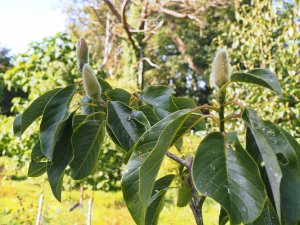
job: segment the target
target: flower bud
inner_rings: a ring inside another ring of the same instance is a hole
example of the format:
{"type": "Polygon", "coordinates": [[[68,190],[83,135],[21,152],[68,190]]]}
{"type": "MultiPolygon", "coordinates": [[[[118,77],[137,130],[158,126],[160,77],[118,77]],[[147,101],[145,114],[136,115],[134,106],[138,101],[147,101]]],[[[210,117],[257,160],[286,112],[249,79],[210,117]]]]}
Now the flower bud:
{"type": "Polygon", "coordinates": [[[88,63],[89,59],[88,58],[88,47],[86,42],[83,38],[79,38],[77,43],[77,47],[76,51],[77,55],[77,63],[78,69],[81,73],[84,65],[84,64],[88,63]]]}
{"type": "Polygon", "coordinates": [[[101,87],[94,73],[89,64],[85,64],[83,67],[83,71],[82,74],[84,87],[87,95],[92,98],[96,98],[101,96],[101,87]]]}
{"type": "Polygon", "coordinates": [[[218,88],[220,88],[229,81],[231,74],[232,70],[231,68],[229,56],[227,51],[223,49],[219,49],[217,52],[213,61],[212,67],[212,71],[210,79],[211,84],[215,85],[218,88]]]}

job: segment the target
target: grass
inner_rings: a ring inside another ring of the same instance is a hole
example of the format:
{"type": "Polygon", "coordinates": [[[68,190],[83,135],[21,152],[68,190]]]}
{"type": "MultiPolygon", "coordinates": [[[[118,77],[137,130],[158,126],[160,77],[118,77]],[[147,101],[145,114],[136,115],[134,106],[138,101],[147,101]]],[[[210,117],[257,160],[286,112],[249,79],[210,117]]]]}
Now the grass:
{"type": "MultiPolygon", "coordinates": [[[[85,190],[84,197],[83,208],[79,207],[69,213],[69,209],[79,201],[80,195],[79,190],[63,191],[62,198],[62,203],[59,203],[53,196],[45,176],[37,178],[26,178],[26,168],[21,168],[17,174],[10,168],[13,168],[11,158],[0,157],[0,225],[35,224],[35,220],[37,212],[39,198],[41,194],[44,194],[44,201],[42,213],[42,224],[69,225],[77,225],[86,224],[87,214],[87,203],[89,198],[93,197],[92,224],[103,225],[133,225],[134,223],[127,209],[121,192],[108,192],[85,190]]],[[[180,225],[184,224],[191,225],[195,224],[191,211],[189,207],[180,208],[176,207],[176,188],[171,188],[166,198],[166,205],[164,208],[159,220],[159,225],[180,225]]],[[[219,206],[209,199],[205,203],[203,211],[204,215],[205,224],[210,225],[218,224],[218,220],[219,206]]]]}

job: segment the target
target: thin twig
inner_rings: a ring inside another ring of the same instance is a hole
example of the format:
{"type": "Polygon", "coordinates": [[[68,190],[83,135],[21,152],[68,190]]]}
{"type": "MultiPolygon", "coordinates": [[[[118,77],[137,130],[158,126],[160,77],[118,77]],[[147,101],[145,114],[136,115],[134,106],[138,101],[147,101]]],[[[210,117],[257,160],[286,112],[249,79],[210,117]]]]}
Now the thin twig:
{"type": "Polygon", "coordinates": [[[205,109],[209,109],[213,110],[217,112],[219,112],[219,109],[216,107],[206,104],[204,105],[198,106],[193,109],[200,109],[198,110],[205,109]]]}
{"type": "Polygon", "coordinates": [[[182,165],[184,166],[189,170],[191,169],[191,165],[189,161],[181,158],[174,154],[170,152],[167,152],[166,155],[170,158],[182,165]]]}
{"type": "Polygon", "coordinates": [[[244,109],[245,108],[242,103],[236,100],[230,100],[232,101],[228,101],[224,103],[224,106],[231,105],[237,105],[239,108],[244,109]]]}
{"type": "Polygon", "coordinates": [[[241,114],[232,114],[224,118],[223,122],[224,120],[224,122],[231,119],[236,119],[241,118],[241,114]]]}

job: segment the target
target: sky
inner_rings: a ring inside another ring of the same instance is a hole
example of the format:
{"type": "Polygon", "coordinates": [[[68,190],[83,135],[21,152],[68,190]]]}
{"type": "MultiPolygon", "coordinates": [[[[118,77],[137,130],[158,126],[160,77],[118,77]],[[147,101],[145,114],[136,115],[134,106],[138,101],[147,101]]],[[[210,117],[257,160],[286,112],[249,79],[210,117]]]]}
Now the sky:
{"type": "Polygon", "coordinates": [[[67,30],[65,27],[66,15],[62,13],[60,0],[0,0],[0,45],[10,49],[12,54],[24,53],[28,48],[28,44],[33,41],[39,41],[46,37],[55,35],[58,32],[67,30]]]}

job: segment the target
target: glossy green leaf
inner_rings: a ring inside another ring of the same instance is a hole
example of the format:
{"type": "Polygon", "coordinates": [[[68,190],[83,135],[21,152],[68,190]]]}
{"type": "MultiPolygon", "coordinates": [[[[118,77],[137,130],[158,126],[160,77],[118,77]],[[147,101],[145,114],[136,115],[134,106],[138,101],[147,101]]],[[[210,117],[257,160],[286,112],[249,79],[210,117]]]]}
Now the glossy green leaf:
{"type": "MultiPolygon", "coordinates": [[[[266,137],[262,131],[264,127],[261,121],[258,117],[255,111],[247,107],[243,112],[242,117],[245,122],[250,129],[253,136],[258,147],[266,169],[272,191],[277,213],[278,213],[280,220],[281,210],[281,204],[280,185],[282,177],[282,172],[275,153],[272,148],[266,137]]],[[[265,131],[268,132],[265,127],[265,131]]]]}
{"type": "Polygon", "coordinates": [[[165,195],[166,193],[168,188],[172,182],[175,176],[173,175],[166,175],[156,181],[153,189],[151,198],[151,202],[148,208],[147,209],[145,220],[145,225],[155,225],[157,224],[160,213],[162,210],[164,205],[165,195]]]}
{"type": "Polygon", "coordinates": [[[74,157],[70,164],[71,170],[71,177],[76,180],[82,179],[94,172],[98,163],[98,158],[100,150],[105,134],[105,122],[103,121],[92,120],[88,120],[74,130],[72,137],[72,144],[74,151],[74,157]]]}
{"type": "Polygon", "coordinates": [[[173,97],[173,100],[175,104],[179,110],[184,109],[192,109],[196,107],[197,107],[197,106],[194,100],[190,99],[191,98],[179,97],[173,97]]]}
{"type": "Polygon", "coordinates": [[[199,192],[205,196],[209,196],[215,200],[225,209],[229,216],[231,224],[248,223],[254,221],[261,214],[266,199],[266,195],[264,185],[260,177],[259,169],[254,161],[250,156],[243,148],[239,142],[236,133],[227,134],[226,137],[220,132],[214,132],[207,135],[200,144],[196,153],[192,168],[192,178],[196,188],[199,192]]]}
{"type": "Polygon", "coordinates": [[[148,207],[151,201],[151,192],[153,188],[156,177],[165,154],[169,147],[185,133],[189,130],[201,119],[201,115],[194,116],[190,110],[181,110],[170,115],[157,123],[148,130],[145,133],[138,141],[134,147],[132,154],[128,163],[122,179],[122,185],[123,195],[128,208],[133,218],[137,224],[143,224],[147,207],[148,207]]]}
{"type": "Polygon", "coordinates": [[[144,90],[140,95],[140,99],[144,102],[155,107],[168,112],[173,112],[177,110],[179,110],[178,109],[172,98],[173,93],[175,92],[170,88],[166,86],[150,86],[144,90]]]}
{"type": "Polygon", "coordinates": [[[45,156],[52,162],[54,148],[58,137],[57,137],[64,121],[68,118],[68,111],[69,105],[71,101],[76,90],[76,85],[70,85],[56,93],[51,99],[46,106],[43,113],[43,116],[40,127],[40,135],[41,149],[45,156]]]}
{"type": "Polygon", "coordinates": [[[178,207],[184,207],[188,204],[191,199],[193,195],[191,186],[187,185],[188,184],[183,183],[181,187],[178,189],[177,206],[178,207]]]}
{"type": "MultiPolygon", "coordinates": [[[[294,224],[300,221],[300,187],[300,175],[299,160],[298,155],[300,150],[299,145],[289,134],[282,129],[272,123],[273,122],[260,120],[254,110],[248,109],[243,113],[243,117],[250,121],[252,134],[254,135],[257,145],[261,153],[265,150],[267,146],[272,149],[274,155],[276,154],[275,162],[279,165],[282,172],[282,178],[280,186],[280,196],[281,206],[284,218],[285,224],[294,224]],[[259,143],[258,138],[263,138],[267,142],[262,145],[259,143]],[[258,132],[260,136],[254,134],[258,132]]],[[[272,187],[271,179],[268,172],[268,176],[272,187]]],[[[277,199],[274,197],[276,204],[279,204],[277,199]]],[[[268,166],[265,161],[267,173],[268,171],[268,166]]],[[[273,186],[272,189],[273,192],[273,186]]]]}
{"type": "Polygon", "coordinates": [[[229,79],[233,82],[243,82],[248,83],[255,84],[259,86],[265,87],[273,91],[278,94],[281,94],[281,88],[278,79],[275,74],[270,71],[271,70],[263,69],[254,69],[244,73],[246,72],[241,72],[233,73],[229,79]]]}
{"type": "Polygon", "coordinates": [[[47,172],[48,178],[52,192],[55,197],[58,201],[61,201],[61,195],[64,173],[65,175],[65,170],[71,161],[73,157],[73,151],[71,142],[72,128],[73,114],[72,114],[65,123],[59,134],[59,138],[55,146],[53,157],[53,161],[52,162],[48,162],[47,167],[47,172]]]}
{"type": "Polygon", "coordinates": [[[249,225],[280,225],[280,223],[277,216],[276,212],[271,203],[269,200],[267,200],[264,207],[263,211],[260,217],[258,218],[252,223],[246,224],[249,225]]]}
{"type": "Polygon", "coordinates": [[[39,161],[46,158],[44,154],[42,153],[40,145],[40,141],[38,141],[33,148],[31,154],[31,161],[39,161]]]}
{"type": "Polygon", "coordinates": [[[131,97],[131,94],[123,89],[117,88],[114,89],[107,92],[107,95],[111,101],[119,101],[127,105],[129,105],[131,97]]]}
{"type": "Polygon", "coordinates": [[[144,114],[148,120],[151,126],[152,126],[160,120],[155,113],[153,109],[153,106],[149,105],[143,105],[139,107],[138,110],[143,112],[144,114]]]}
{"type": "Polygon", "coordinates": [[[46,167],[47,163],[45,162],[41,162],[31,161],[29,165],[28,173],[27,176],[30,177],[37,177],[43,175],[46,171],[46,167]]]}
{"type": "Polygon", "coordinates": [[[58,88],[47,92],[39,97],[33,101],[29,107],[21,114],[17,115],[14,121],[13,127],[14,133],[15,135],[20,136],[37,118],[42,115],[44,109],[49,100],[59,91],[62,89],[58,88]]]}
{"type": "Polygon", "coordinates": [[[292,144],[287,137],[288,134],[278,127],[269,121],[262,121],[261,123],[262,127],[256,128],[261,131],[276,154],[282,171],[282,177],[280,190],[281,192],[281,200],[282,210],[284,218],[285,223],[292,225],[300,221],[300,170],[297,156],[296,152],[300,150],[298,145],[298,147],[292,144]]]}
{"type": "Polygon", "coordinates": [[[108,103],[107,114],[107,129],[110,136],[114,141],[119,146],[126,151],[129,151],[142,134],[145,132],[150,125],[147,119],[142,112],[133,109],[121,102],[117,101],[113,101],[108,103]]]}

